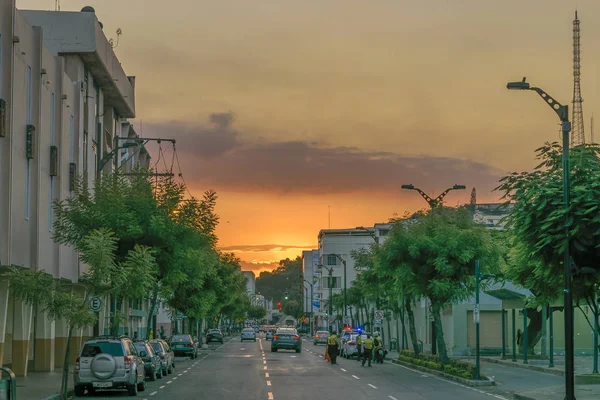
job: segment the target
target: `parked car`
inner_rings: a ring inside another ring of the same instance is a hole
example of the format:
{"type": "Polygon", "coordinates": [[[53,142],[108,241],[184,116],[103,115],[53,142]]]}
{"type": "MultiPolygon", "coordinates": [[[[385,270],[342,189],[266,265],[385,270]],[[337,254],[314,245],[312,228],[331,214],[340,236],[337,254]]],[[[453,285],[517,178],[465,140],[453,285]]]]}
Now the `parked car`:
{"type": "Polygon", "coordinates": [[[280,349],[286,349],[295,350],[297,354],[301,352],[302,341],[296,329],[290,328],[281,328],[276,331],[271,342],[271,352],[276,352],[280,349]]]}
{"type": "Polygon", "coordinates": [[[127,389],[130,396],[136,396],[139,391],[145,391],[145,367],[144,362],[138,353],[131,339],[127,337],[118,337],[102,336],[88,339],[81,348],[80,352],[76,360],[74,375],[74,390],[76,396],[84,396],[86,389],[90,394],[99,389],[127,389]]]}
{"type": "Polygon", "coordinates": [[[267,330],[266,335],[266,340],[272,340],[274,335],[277,329],[271,328],[267,330]]]}
{"type": "Polygon", "coordinates": [[[224,341],[222,332],[218,329],[211,329],[207,332],[206,339],[206,344],[207,344],[214,341],[223,344],[224,341]]]}
{"type": "Polygon", "coordinates": [[[245,340],[253,340],[255,343],[256,341],[256,333],[254,329],[252,328],[244,328],[241,333],[241,342],[243,342],[245,340]]]}
{"type": "Polygon", "coordinates": [[[193,359],[197,358],[198,354],[198,343],[193,339],[191,335],[187,334],[183,334],[179,335],[174,335],[170,341],[170,345],[174,352],[175,356],[189,356],[193,359]]]}
{"type": "Polygon", "coordinates": [[[134,344],[137,351],[139,355],[144,362],[145,366],[145,370],[146,376],[150,378],[151,381],[154,381],[158,378],[162,378],[162,366],[160,357],[153,349],[149,342],[145,341],[136,341],[134,344]]]}
{"type": "Polygon", "coordinates": [[[173,351],[165,340],[161,339],[155,339],[150,341],[151,346],[152,346],[155,353],[159,355],[161,362],[162,376],[172,373],[175,366],[174,360],[175,356],[173,351]]]}
{"type": "Polygon", "coordinates": [[[314,345],[323,344],[327,345],[327,339],[329,336],[330,335],[328,331],[317,331],[315,335],[313,343],[314,345]]]}

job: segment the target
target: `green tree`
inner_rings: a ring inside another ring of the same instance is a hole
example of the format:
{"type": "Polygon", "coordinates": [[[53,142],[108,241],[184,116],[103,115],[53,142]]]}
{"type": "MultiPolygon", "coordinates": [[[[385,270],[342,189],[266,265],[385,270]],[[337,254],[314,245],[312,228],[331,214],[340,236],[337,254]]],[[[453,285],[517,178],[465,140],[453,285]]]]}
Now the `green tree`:
{"type": "Polygon", "coordinates": [[[272,271],[262,271],[256,281],[256,290],[269,299],[283,302],[286,290],[288,293],[288,300],[296,300],[302,303],[304,294],[303,289],[303,281],[302,258],[298,257],[292,260],[288,258],[280,261],[279,267],[272,271]]]}
{"type": "MultiPolygon", "coordinates": [[[[507,271],[507,277],[531,291],[536,297],[530,302],[536,312],[531,314],[529,326],[533,328],[528,341],[531,349],[540,337],[541,320],[537,306],[544,306],[562,297],[563,289],[563,257],[567,242],[564,228],[566,211],[562,196],[563,183],[562,148],[558,143],[547,143],[536,151],[539,164],[532,172],[513,173],[503,178],[498,189],[503,193],[506,200],[514,204],[507,219],[511,252],[511,267],[507,271]]],[[[596,261],[600,256],[600,183],[600,148],[593,143],[571,148],[570,193],[569,220],[570,254],[575,264],[572,286],[573,297],[577,306],[588,305],[597,320],[599,311],[596,299],[600,282],[600,266],[596,261]]],[[[593,330],[593,324],[583,312],[586,318],[593,330]]]]}
{"type": "Polygon", "coordinates": [[[106,229],[94,230],[83,238],[80,248],[80,261],[89,267],[80,281],[85,285],[82,293],[74,293],[72,285],[53,278],[43,271],[38,271],[12,266],[5,275],[14,294],[28,304],[43,308],[50,320],[65,319],[68,330],[61,386],[61,399],[66,400],[68,388],[70,349],[73,330],[93,325],[96,320],[95,314],[89,310],[89,295],[104,295],[117,292],[128,293],[134,297],[142,297],[149,293],[154,281],[157,268],[155,260],[149,248],[137,245],[129,251],[121,263],[114,262],[118,239],[113,233],[106,229]]]}
{"type": "Polygon", "coordinates": [[[248,310],[248,318],[260,321],[261,320],[266,316],[266,310],[261,306],[250,306],[248,310]]]}
{"type": "Polygon", "coordinates": [[[439,207],[419,216],[411,223],[395,222],[388,238],[383,246],[386,262],[394,271],[398,281],[403,282],[408,292],[414,296],[430,298],[431,304],[431,312],[436,328],[436,341],[442,365],[449,362],[441,318],[441,311],[448,305],[473,297],[475,287],[474,270],[475,260],[480,260],[482,267],[488,271],[495,271],[499,266],[499,252],[496,244],[487,230],[473,221],[470,212],[464,208],[455,208],[439,207]]]}
{"type": "Polygon", "coordinates": [[[295,318],[295,319],[299,319],[303,314],[302,306],[300,302],[296,300],[290,300],[285,303],[284,310],[285,314],[289,315],[295,318]]]}

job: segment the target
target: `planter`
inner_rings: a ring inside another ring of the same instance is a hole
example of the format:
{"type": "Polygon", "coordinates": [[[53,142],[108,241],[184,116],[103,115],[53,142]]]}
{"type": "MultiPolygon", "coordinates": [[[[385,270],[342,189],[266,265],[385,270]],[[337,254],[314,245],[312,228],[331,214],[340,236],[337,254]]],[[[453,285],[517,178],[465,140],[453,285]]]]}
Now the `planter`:
{"type": "Polygon", "coordinates": [[[575,384],[578,385],[596,385],[596,384],[600,385],[600,374],[583,374],[579,375],[575,375],[575,384]]]}
{"type": "Polygon", "coordinates": [[[392,360],[393,363],[424,372],[441,377],[445,379],[461,383],[462,384],[468,386],[476,387],[481,386],[491,386],[495,385],[495,381],[489,377],[487,380],[478,380],[468,379],[448,374],[444,372],[437,370],[417,365],[406,361],[400,360],[392,360]]]}

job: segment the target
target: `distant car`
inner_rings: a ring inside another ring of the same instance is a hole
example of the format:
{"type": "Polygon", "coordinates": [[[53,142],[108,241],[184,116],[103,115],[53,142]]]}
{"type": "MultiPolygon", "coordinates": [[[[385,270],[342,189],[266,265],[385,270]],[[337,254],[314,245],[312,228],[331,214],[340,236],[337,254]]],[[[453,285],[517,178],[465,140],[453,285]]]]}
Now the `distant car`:
{"type": "Polygon", "coordinates": [[[150,341],[150,344],[155,352],[160,358],[162,371],[162,376],[172,373],[175,367],[174,361],[175,357],[174,353],[167,342],[162,339],[155,339],[150,341]]]}
{"type": "Polygon", "coordinates": [[[243,342],[245,340],[253,340],[255,343],[256,341],[256,333],[254,329],[252,328],[244,328],[241,333],[241,342],[243,342]]]}
{"type": "Polygon", "coordinates": [[[153,349],[149,342],[145,341],[136,341],[134,344],[137,351],[140,356],[143,360],[145,365],[145,372],[147,377],[152,381],[154,381],[158,378],[162,378],[162,366],[160,357],[153,349]]]}
{"type": "Polygon", "coordinates": [[[272,340],[274,335],[276,331],[276,329],[268,329],[266,333],[266,340],[272,340]]]}
{"type": "Polygon", "coordinates": [[[358,356],[358,350],[356,341],[359,335],[361,336],[363,343],[367,336],[363,334],[362,335],[358,334],[351,334],[349,340],[345,341],[342,347],[342,357],[347,358],[358,356]]]}
{"type": "Polygon", "coordinates": [[[327,331],[317,331],[315,335],[313,343],[314,345],[323,344],[327,345],[327,339],[329,335],[329,332],[327,331]]]}
{"type": "Polygon", "coordinates": [[[302,341],[296,329],[290,328],[281,328],[276,331],[271,342],[271,352],[276,352],[280,349],[284,349],[295,350],[297,354],[301,352],[302,341]]]}
{"type": "Polygon", "coordinates": [[[206,344],[207,344],[214,341],[216,342],[220,342],[222,345],[224,342],[223,335],[220,329],[211,329],[207,332],[206,339],[206,344]]]}
{"type": "Polygon", "coordinates": [[[183,334],[179,335],[175,335],[171,337],[170,344],[174,352],[175,356],[189,356],[193,359],[197,358],[198,352],[198,344],[194,340],[191,335],[187,334],[183,334]]]}

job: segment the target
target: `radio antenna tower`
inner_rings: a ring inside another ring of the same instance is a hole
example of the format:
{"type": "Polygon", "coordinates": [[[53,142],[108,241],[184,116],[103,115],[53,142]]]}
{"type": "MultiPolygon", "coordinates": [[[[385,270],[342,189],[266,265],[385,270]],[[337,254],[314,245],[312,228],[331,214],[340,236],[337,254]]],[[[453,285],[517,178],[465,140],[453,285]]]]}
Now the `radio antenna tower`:
{"type": "Polygon", "coordinates": [[[571,146],[574,147],[585,143],[584,126],[584,119],[583,115],[582,102],[580,83],[580,70],[581,66],[580,59],[580,22],[578,18],[578,14],[576,9],[575,14],[575,18],[573,21],[573,75],[574,85],[573,92],[572,129],[571,146]]]}

